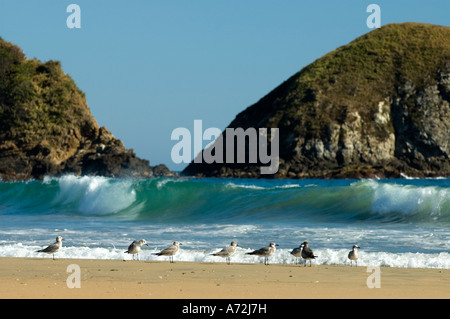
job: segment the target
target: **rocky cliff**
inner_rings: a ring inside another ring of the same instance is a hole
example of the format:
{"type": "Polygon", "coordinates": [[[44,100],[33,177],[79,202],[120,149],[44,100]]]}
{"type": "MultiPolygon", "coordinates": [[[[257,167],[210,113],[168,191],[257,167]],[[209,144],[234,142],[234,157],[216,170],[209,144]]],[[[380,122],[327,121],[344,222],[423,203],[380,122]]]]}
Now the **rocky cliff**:
{"type": "Polygon", "coordinates": [[[450,176],[450,27],[413,23],[385,25],[323,56],[294,75],[259,101],[236,116],[228,128],[279,128],[279,168],[277,173],[269,176],[260,174],[261,164],[192,163],[183,171],[184,175],[235,177],[318,178],[400,177],[405,175],[421,177],[450,176]]]}
{"type": "Polygon", "coordinates": [[[79,90],[72,79],[62,71],[60,63],[55,61],[43,63],[35,59],[27,59],[19,47],[0,39],[0,180],[18,180],[41,179],[45,176],[57,176],[63,174],[90,175],[99,175],[111,177],[146,177],[166,175],[174,175],[163,165],[151,167],[148,161],[138,158],[132,150],[128,149],[104,127],[100,127],[90,112],[83,92],[79,90]]]}

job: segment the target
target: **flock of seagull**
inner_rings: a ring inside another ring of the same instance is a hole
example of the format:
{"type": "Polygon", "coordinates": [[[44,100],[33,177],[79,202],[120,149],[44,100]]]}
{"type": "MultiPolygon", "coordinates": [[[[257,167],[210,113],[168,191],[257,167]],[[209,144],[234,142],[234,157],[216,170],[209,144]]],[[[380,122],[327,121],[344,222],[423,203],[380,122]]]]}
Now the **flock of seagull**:
{"type": "MultiPolygon", "coordinates": [[[[314,253],[312,249],[308,247],[308,241],[304,241],[298,248],[295,248],[289,253],[298,258],[302,257],[305,261],[305,268],[308,260],[310,261],[310,268],[311,266],[311,261],[318,257],[314,253]]],[[[255,255],[260,257],[264,257],[264,264],[269,265],[268,259],[276,250],[277,244],[271,242],[268,246],[246,253],[248,255],[255,255]]],[[[236,251],[238,244],[233,240],[230,245],[217,252],[210,255],[226,258],[227,264],[231,264],[231,257],[236,251]]],[[[132,242],[124,253],[133,254],[133,261],[136,257],[139,261],[139,253],[143,245],[149,246],[144,238],[140,240],[136,240],[132,242]]],[[[172,245],[164,249],[157,253],[153,253],[153,255],[160,256],[168,256],[171,263],[173,263],[173,257],[179,250],[180,243],[178,241],[174,241],[172,245]]],[[[54,255],[62,247],[62,242],[63,238],[60,236],[56,236],[56,242],[41,250],[36,251],[53,255],[54,260],[54,255]]],[[[358,252],[359,246],[353,245],[352,249],[348,254],[348,258],[350,262],[351,267],[354,261],[357,266],[358,252]]]]}

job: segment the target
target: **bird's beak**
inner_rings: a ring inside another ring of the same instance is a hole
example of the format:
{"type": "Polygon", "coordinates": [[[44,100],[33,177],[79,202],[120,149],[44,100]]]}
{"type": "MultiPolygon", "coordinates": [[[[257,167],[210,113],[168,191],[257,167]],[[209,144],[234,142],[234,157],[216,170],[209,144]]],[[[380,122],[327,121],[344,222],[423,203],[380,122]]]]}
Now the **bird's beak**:
{"type": "Polygon", "coordinates": [[[144,245],[149,246],[147,243],[144,245]]]}
{"type": "Polygon", "coordinates": [[[274,245],[277,246],[279,246],[279,244],[274,245]]]}

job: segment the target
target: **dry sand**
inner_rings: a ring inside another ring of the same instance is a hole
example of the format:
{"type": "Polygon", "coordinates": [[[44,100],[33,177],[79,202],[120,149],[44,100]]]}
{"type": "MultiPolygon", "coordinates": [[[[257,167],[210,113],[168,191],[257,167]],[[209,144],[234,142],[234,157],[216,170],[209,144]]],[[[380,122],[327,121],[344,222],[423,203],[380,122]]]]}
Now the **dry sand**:
{"type": "Polygon", "coordinates": [[[367,288],[367,278],[375,273],[367,272],[367,267],[333,266],[318,266],[306,267],[295,265],[231,264],[219,263],[140,261],[69,259],[54,259],[48,258],[0,258],[0,298],[119,298],[220,299],[232,298],[237,299],[259,299],[340,298],[450,298],[450,269],[420,269],[380,267],[380,288],[367,288]],[[67,284],[68,277],[76,273],[67,272],[67,267],[73,263],[80,267],[80,288],[69,288],[67,284]]]}

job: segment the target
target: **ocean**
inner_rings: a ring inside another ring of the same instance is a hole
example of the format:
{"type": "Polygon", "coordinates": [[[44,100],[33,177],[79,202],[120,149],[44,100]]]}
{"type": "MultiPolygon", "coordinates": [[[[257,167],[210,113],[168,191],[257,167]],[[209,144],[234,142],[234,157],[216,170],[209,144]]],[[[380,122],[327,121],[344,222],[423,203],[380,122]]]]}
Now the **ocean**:
{"type": "Polygon", "coordinates": [[[263,258],[244,254],[274,242],[279,245],[269,261],[274,264],[293,264],[298,261],[289,252],[306,240],[318,258],[311,263],[319,265],[348,265],[347,255],[354,244],[360,246],[358,265],[421,268],[450,268],[450,179],[330,180],[310,179],[302,180],[190,178],[121,179],[88,176],[79,177],[69,175],[40,181],[14,182],[0,182],[0,257],[52,257],[35,251],[55,241],[56,236],[63,236],[63,246],[55,258],[129,259],[133,256],[123,253],[133,240],[146,239],[149,246],[144,246],[139,256],[141,260],[168,260],[153,254],[177,241],[183,243],[174,261],[225,262],[223,258],[210,256],[235,240],[240,247],[231,259],[232,263],[263,263],[263,258]]]}

